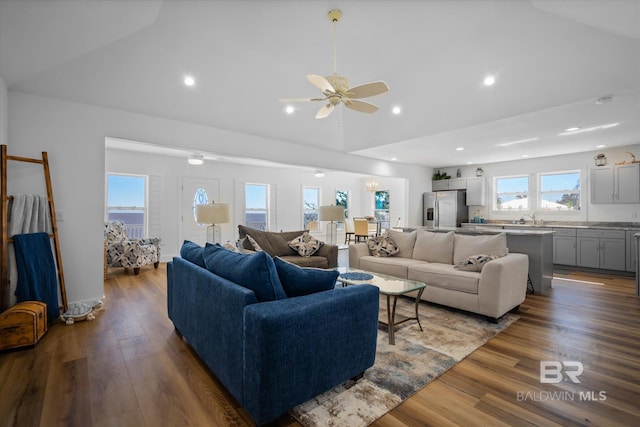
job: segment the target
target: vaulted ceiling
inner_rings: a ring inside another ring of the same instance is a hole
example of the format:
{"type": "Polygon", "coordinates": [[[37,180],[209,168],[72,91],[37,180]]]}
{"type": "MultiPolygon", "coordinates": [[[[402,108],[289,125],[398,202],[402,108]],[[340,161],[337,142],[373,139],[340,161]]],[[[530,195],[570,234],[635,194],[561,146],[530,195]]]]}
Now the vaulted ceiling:
{"type": "Polygon", "coordinates": [[[0,0],[0,75],[10,90],[190,122],[294,143],[382,159],[438,167],[491,162],[595,150],[596,145],[620,146],[640,143],[640,2],[633,0],[321,1],[61,0],[0,0]],[[330,75],[333,70],[333,34],[327,12],[337,8],[344,14],[337,26],[337,71],[354,85],[382,79],[391,87],[389,93],[369,99],[381,108],[376,114],[365,114],[340,108],[325,120],[314,119],[321,102],[295,103],[293,114],[287,114],[279,98],[319,96],[319,91],[306,80],[306,74],[330,75]],[[184,75],[192,75],[197,83],[190,88],[183,84],[184,75]],[[487,87],[482,82],[487,75],[495,76],[495,84],[487,87]],[[579,127],[581,131],[559,136],[569,127],[579,127]],[[403,110],[398,116],[390,111],[396,105],[403,110]],[[615,124],[607,128],[584,129],[615,124]]]}

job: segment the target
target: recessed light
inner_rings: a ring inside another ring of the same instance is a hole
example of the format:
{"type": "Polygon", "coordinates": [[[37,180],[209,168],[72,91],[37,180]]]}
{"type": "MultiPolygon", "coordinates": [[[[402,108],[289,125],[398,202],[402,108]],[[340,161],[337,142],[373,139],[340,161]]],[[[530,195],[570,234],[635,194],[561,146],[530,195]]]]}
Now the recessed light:
{"type": "Polygon", "coordinates": [[[184,77],[184,84],[189,87],[194,86],[195,82],[195,81],[194,77],[188,75],[184,77]]]}
{"type": "Polygon", "coordinates": [[[485,86],[492,86],[495,82],[495,77],[490,75],[488,77],[487,75],[483,81],[483,82],[485,86]]]}
{"type": "Polygon", "coordinates": [[[472,161],[468,161],[467,164],[469,164],[469,165],[474,163],[472,161]]]}
{"type": "Polygon", "coordinates": [[[572,132],[576,131],[580,129],[579,127],[571,127],[566,129],[565,128],[565,132],[572,132]]]}
{"type": "Polygon", "coordinates": [[[597,145],[596,148],[604,148],[608,146],[605,144],[599,144],[601,145],[597,145]]]}
{"type": "Polygon", "coordinates": [[[402,108],[399,106],[394,106],[392,109],[392,113],[396,115],[398,115],[402,112],[402,108]]]}
{"type": "Polygon", "coordinates": [[[293,114],[295,110],[293,106],[289,105],[285,107],[285,112],[288,114],[293,114]]]}
{"type": "Polygon", "coordinates": [[[464,147],[460,147],[456,148],[456,151],[463,151],[464,149],[464,147]]]}
{"type": "Polygon", "coordinates": [[[393,157],[389,159],[392,161],[397,161],[397,158],[395,157],[393,157]]]}
{"type": "Polygon", "coordinates": [[[528,154],[524,154],[520,156],[523,158],[529,157],[529,155],[528,154]]]}

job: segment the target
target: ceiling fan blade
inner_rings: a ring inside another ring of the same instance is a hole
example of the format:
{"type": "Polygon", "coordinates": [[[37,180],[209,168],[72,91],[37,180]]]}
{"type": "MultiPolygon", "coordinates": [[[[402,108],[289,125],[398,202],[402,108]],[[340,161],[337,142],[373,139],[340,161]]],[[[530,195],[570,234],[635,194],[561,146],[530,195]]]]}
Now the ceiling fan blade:
{"type": "Polygon", "coordinates": [[[344,104],[346,107],[356,111],[368,113],[373,113],[379,110],[379,107],[371,103],[363,101],[355,100],[347,99],[349,100],[344,100],[344,104]]]}
{"type": "Polygon", "coordinates": [[[388,85],[383,81],[377,81],[373,82],[367,83],[348,89],[347,96],[354,99],[363,98],[374,96],[387,92],[389,89],[388,85]]]}
{"type": "Polygon", "coordinates": [[[331,104],[327,104],[321,108],[317,113],[315,117],[316,119],[320,119],[328,117],[333,111],[335,107],[331,104]]]}
{"type": "Polygon", "coordinates": [[[327,98],[282,98],[278,101],[285,103],[305,102],[314,101],[322,101],[326,99],[327,98]]]}
{"type": "Polygon", "coordinates": [[[310,82],[325,94],[330,93],[332,94],[337,92],[333,87],[327,80],[327,79],[322,76],[310,74],[306,76],[310,82]]]}

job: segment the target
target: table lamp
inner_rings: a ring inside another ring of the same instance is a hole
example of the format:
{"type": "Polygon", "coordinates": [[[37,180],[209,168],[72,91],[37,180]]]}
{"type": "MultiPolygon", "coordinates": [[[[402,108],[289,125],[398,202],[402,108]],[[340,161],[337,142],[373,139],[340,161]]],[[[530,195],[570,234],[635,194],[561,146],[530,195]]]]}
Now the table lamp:
{"type": "Polygon", "coordinates": [[[196,220],[198,224],[210,224],[207,228],[207,242],[214,243],[221,243],[221,233],[219,224],[227,223],[230,222],[229,205],[225,203],[214,203],[210,204],[200,204],[196,205],[196,220]]]}
{"type": "Polygon", "coordinates": [[[321,206],[318,208],[319,214],[319,221],[327,221],[331,222],[327,226],[327,242],[330,244],[336,244],[337,238],[337,221],[344,221],[345,217],[344,210],[343,206],[332,206],[321,206]]]}

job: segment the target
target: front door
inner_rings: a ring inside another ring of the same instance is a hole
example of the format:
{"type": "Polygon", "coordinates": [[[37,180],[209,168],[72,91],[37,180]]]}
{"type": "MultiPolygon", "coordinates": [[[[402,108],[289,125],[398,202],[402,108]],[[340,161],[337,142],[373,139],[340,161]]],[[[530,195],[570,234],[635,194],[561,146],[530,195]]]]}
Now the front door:
{"type": "Polygon", "coordinates": [[[219,181],[214,179],[183,177],[182,182],[181,224],[182,236],[182,240],[189,240],[204,246],[206,242],[206,228],[211,224],[197,224],[195,216],[195,206],[198,204],[204,204],[211,203],[218,200],[219,194],[219,181]]]}

